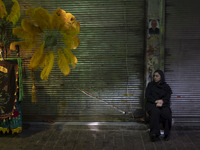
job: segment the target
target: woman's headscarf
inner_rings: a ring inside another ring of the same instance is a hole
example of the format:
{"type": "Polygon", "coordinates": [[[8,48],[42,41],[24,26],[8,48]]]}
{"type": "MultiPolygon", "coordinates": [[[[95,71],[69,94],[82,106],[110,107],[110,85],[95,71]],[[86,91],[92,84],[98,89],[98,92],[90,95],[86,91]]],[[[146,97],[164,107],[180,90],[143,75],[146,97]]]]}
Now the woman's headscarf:
{"type": "MultiPolygon", "coordinates": [[[[165,76],[163,71],[161,70],[156,70],[154,73],[155,75],[156,71],[161,77],[161,79],[159,83],[158,82],[158,86],[159,86],[166,90],[172,94],[172,91],[168,84],[165,82],[165,76]]],[[[155,84],[155,81],[154,82],[155,84]]]]}
{"type": "Polygon", "coordinates": [[[162,70],[157,70],[153,73],[155,74],[156,72],[161,76],[161,80],[160,80],[159,84],[162,83],[160,84],[165,83],[165,76],[162,70]]]}

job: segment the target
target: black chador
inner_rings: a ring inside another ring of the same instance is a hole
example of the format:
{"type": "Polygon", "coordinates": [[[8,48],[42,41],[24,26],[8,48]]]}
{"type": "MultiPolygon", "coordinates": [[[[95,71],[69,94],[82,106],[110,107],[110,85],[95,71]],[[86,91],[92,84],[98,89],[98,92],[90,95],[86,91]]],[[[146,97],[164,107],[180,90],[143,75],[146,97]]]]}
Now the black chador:
{"type": "Polygon", "coordinates": [[[170,106],[170,100],[172,92],[171,88],[169,86],[165,81],[164,73],[160,70],[158,70],[154,72],[158,72],[161,77],[161,78],[160,82],[157,82],[153,81],[149,83],[146,89],[145,98],[146,96],[146,110],[150,117],[150,135],[159,136],[160,134],[160,123],[162,123],[163,124],[165,137],[168,137],[170,133],[171,126],[172,120],[172,116],[170,106]],[[157,107],[155,102],[157,101],[155,100],[163,100],[163,103],[161,107],[157,107]]]}

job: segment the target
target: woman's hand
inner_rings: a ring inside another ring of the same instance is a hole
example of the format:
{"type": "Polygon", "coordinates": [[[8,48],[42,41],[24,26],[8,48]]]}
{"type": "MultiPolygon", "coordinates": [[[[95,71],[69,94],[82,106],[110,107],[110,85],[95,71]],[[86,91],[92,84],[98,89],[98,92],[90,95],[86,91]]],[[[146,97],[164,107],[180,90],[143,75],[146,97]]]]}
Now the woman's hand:
{"type": "Polygon", "coordinates": [[[162,107],[163,103],[163,100],[161,98],[160,100],[156,100],[155,103],[156,103],[156,107],[162,107]]]}

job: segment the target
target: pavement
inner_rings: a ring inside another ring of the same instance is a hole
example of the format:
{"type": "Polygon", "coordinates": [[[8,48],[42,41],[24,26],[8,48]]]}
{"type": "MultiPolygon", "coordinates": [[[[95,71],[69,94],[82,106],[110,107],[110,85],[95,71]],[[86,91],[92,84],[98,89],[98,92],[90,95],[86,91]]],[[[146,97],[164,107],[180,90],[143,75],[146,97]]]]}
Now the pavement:
{"type": "Polygon", "coordinates": [[[23,132],[20,134],[14,134],[0,135],[0,150],[200,150],[200,130],[199,126],[195,127],[181,126],[173,126],[171,133],[171,138],[168,142],[163,140],[163,135],[155,142],[151,142],[149,138],[149,132],[148,125],[143,123],[133,122],[54,122],[50,123],[46,122],[23,122],[23,132]]]}

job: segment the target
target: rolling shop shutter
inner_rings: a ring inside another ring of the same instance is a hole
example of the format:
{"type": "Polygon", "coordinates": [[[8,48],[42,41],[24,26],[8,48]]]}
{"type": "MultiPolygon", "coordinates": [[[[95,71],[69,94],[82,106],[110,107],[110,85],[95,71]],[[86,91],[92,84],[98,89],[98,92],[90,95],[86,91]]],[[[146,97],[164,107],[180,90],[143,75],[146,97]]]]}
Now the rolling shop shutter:
{"type": "Polygon", "coordinates": [[[182,122],[189,123],[200,122],[200,76],[200,43],[200,27],[199,29],[200,19],[199,15],[200,13],[199,4],[199,0],[193,0],[192,2],[185,0],[180,1],[178,0],[166,0],[166,42],[165,69],[167,80],[171,86],[173,90],[172,101],[172,107],[173,117],[175,122],[182,122]]]}
{"type": "Polygon", "coordinates": [[[81,31],[78,36],[81,42],[79,47],[72,51],[79,61],[76,68],[71,70],[69,76],[64,77],[55,63],[48,82],[42,81],[39,79],[40,71],[36,72],[36,83],[38,103],[31,103],[31,95],[32,85],[31,74],[27,66],[30,60],[24,60],[23,66],[24,84],[24,92],[25,94],[22,106],[23,114],[25,119],[34,120],[39,120],[42,118],[50,117],[60,121],[71,120],[118,120],[126,116],[119,111],[121,109],[127,112],[131,112],[142,107],[143,96],[144,60],[144,48],[145,14],[145,0],[132,0],[130,1],[118,0],[47,0],[18,0],[21,6],[22,18],[25,11],[29,8],[42,7],[46,9],[51,13],[59,7],[67,12],[72,13],[81,24],[81,31]],[[111,106],[116,106],[120,109],[116,109],[111,106]]]}

